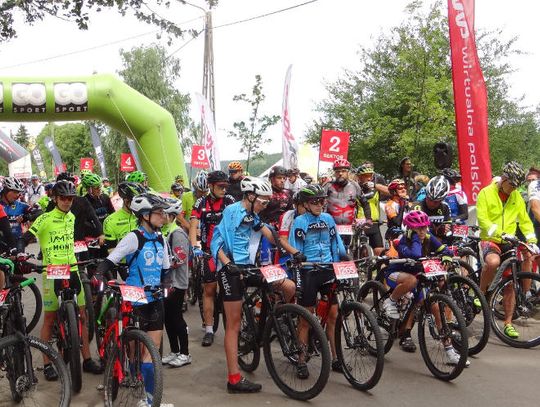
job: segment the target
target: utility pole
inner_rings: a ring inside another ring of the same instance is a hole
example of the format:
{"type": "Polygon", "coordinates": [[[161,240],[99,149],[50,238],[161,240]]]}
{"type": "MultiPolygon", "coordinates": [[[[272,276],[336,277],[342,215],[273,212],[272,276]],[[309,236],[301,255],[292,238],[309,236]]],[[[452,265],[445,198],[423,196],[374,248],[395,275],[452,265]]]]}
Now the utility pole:
{"type": "Polygon", "coordinates": [[[202,93],[208,101],[211,110],[215,126],[215,104],[214,81],[214,66],[213,43],[212,15],[210,10],[205,13],[205,33],[204,56],[203,81],[203,86],[202,93]]]}

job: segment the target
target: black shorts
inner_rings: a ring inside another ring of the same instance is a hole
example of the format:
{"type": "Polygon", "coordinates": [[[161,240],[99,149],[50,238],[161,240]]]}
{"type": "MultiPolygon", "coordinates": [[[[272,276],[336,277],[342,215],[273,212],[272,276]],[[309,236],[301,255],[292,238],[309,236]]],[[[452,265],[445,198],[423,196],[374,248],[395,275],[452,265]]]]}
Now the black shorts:
{"type": "MultiPolygon", "coordinates": [[[[318,292],[323,296],[328,297],[330,293],[332,284],[335,279],[335,273],[331,270],[302,270],[297,277],[297,286],[299,294],[297,301],[298,304],[305,307],[311,307],[316,305],[318,292]]],[[[331,302],[332,305],[338,303],[337,296],[334,295],[331,302]]]]}
{"type": "Polygon", "coordinates": [[[133,307],[134,313],[138,318],[140,326],[140,329],[146,332],[153,331],[158,331],[163,329],[164,313],[163,300],[158,300],[142,305],[133,307]]]}
{"type": "Polygon", "coordinates": [[[365,231],[367,232],[365,232],[369,239],[369,245],[373,248],[380,248],[384,247],[383,239],[381,234],[379,225],[377,224],[373,224],[370,228],[365,231]]]}
{"type": "MultiPolygon", "coordinates": [[[[246,277],[241,274],[235,275],[230,274],[225,266],[217,272],[217,278],[220,290],[223,294],[223,301],[238,301],[242,300],[246,287],[259,287],[263,281],[261,273],[260,275],[246,277]]],[[[237,265],[241,268],[243,267],[247,268],[256,266],[248,265],[237,265]]]]}

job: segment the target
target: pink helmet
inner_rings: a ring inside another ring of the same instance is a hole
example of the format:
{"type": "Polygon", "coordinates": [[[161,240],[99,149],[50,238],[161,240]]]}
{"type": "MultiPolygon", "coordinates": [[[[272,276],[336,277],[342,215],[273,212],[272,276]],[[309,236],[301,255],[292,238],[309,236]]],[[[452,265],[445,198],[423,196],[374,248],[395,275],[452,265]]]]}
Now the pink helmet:
{"type": "Polygon", "coordinates": [[[403,220],[404,225],[409,228],[418,228],[428,226],[430,225],[430,221],[426,213],[422,211],[417,210],[413,210],[406,214],[403,220]]]}
{"type": "Polygon", "coordinates": [[[342,168],[350,169],[351,167],[351,165],[349,161],[345,159],[336,159],[333,164],[333,168],[334,170],[342,168]]]}

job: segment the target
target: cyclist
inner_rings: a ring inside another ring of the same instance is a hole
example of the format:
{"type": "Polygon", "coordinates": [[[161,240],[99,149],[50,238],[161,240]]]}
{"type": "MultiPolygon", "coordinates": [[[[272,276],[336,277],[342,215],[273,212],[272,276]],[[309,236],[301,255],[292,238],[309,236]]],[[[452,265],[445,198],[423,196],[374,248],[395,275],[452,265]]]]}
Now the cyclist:
{"type": "MultiPolygon", "coordinates": [[[[278,232],[280,247],[287,253],[292,255],[298,251],[289,244],[290,231],[295,218],[300,215],[304,214],[306,211],[305,203],[306,199],[301,198],[307,195],[312,195],[318,186],[316,185],[306,185],[297,192],[293,194],[293,202],[294,208],[284,213],[280,219],[278,232]]],[[[283,251],[280,256],[279,261],[282,264],[291,258],[289,255],[283,255],[283,251]]]]}
{"type": "MultiPolygon", "coordinates": [[[[259,214],[268,204],[273,192],[271,185],[265,180],[254,177],[245,177],[242,181],[241,186],[244,196],[242,200],[226,207],[219,225],[215,228],[211,246],[212,255],[219,264],[217,277],[220,290],[223,294],[224,309],[226,318],[225,340],[224,341],[228,372],[227,390],[231,393],[246,393],[259,392],[263,386],[253,383],[241,376],[237,361],[238,353],[238,336],[240,329],[240,325],[244,287],[249,284],[260,284],[260,278],[242,279],[241,268],[248,267],[254,263],[256,255],[252,249],[250,242],[253,234],[259,232],[272,242],[272,233],[260,219],[259,214]]],[[[294,295],[295,287],[293,282],[286,279],[279,286],[285,293],[285,298],[288,302],[294,295]]]]}
{"type": "Polygon", "coordinates": [[[288,170],[287,171],[287,179],[285,182],[285,188],[289,190],[293,193],[297,192],[303,187],[307,185],[307,183],[299,176],[300,172],[301,171],[297,168],[292,168],[288,170]]]}
{"type": "Polygon", "coordinates": [[[142,185],[143,187],[147,188],[148,186],[147,176],[144,172],[137,170],[135,170],[127,175],[125,180],[128,182],[138,183],[142,185]]]}
{"type": "Polygon", "coordinates": [[[213,235],[215,226],[221,221],[225,207],[235,202],[232,196],[225,194],[228,186],[228,176],[222,171],[213,171],[208,174],[207,181],[209,188],[209,194],[198,199],[193,208],[191,215],[189,233],[189,237],[194,256],[201,256],[203,265],[202,281],[203,283],[203,310],[205,330],[205,334],[202,341],[202,346],[206,347],[212,345],[214,338],[213,326],[214,304],[214,299],[217,291],[216,268],[215,262],[204,255],[210,253],[210,245],[213,235]],[[200,230],[200,244],[197,235],[200,230]]]}
{"type": "Polygon", "coordinates": [[[170,207],[164,211],[167,213],[168,228],[164,234],[168,245],[169,252],[171,256],[171,267],[168,273],[163,276],[164,283],[171,286],[168,296],[164,301],[164,323],[170,346],[170,354],[162,358],[162,363],[176,368],[192,363],[192,358],[189,352],[188,328],[183,316],[183,308],[185,293],[188,287],[188,268],[189,240],[188,236],[184,230],[176,225],[175,219],[182,211],[181,202],[174,198],[170,198],[166,200],[170,207]]]}
{"type": "Polygon", "coordinates": [[[208,173],[203,170],[197,173],[192,183],[193,190],[185,193],[182,196],[183,217],[180,217],[180,223],[183,228],[187,231],[190,227],[190,222],[192,209],[196,201],[204,196],[208,194],[208,185],[207,181],[208,173]]]}
{"type": "Polygon", "coordinates": [[[82,179],[82,183],[88,192],[85,196],[94,209],[99,220],[102,224],[107,216],[115,212],[114,208],[109,197],[102,192],[102,180],[100,176],[93,173],[88,174],[82,179]]]}
{"type": "Polygon", "coordinates": [[[113,193],[113,188],[109,179],[110,178],[104,177],[103,176],[102,183],[102,189],[103,193],[109,197],[109,198],[112,197],[113,193]]]}
{"type": "MultiPolygon", "coordinates": [[[[86,320],[84,292],[81,288],[81,284],[75,257],[74,246],[75,217],[70,210],[77,194],[73,182],[62,180],[55,183],[53,190],[52,197],[54,204],[54,209],[39,216],[27,232],[22,236],[25,244],[29,243],[34,236],[38,239],[43,256],[43,265],[75,265],[70,267],[71,275],[70,285],[78,291],[77,302],[81,310],[81,335],[82,343],[81,352],[83,359],[83,371],[95,374],[100,374],[104,371],[102,365],[91,358],[86,320]]],[[[43,274],[43,296],[44,318],[40,336],[46,343],[51,339],[53,327],[59,305],[55,290],[54,280],[47,279],[46,270],[43,274]]],[[[47,381],[54,381],[58,379],[58,374],[48,359],[44,356],[44,374],[47,381]]]]}
{"type": "Polygon", "coordinates": [[[175,184],[181,186],[184,191],[189,191],[189,187],[188,186],[184,186],[184,177],[180,174],[175,177],[175,184]]]}
{"type": "Polygon", "coordinates": [[[17,239],[22,236],[22,224],[35,219],[39,214],[29,205],[20,200],[21,195],[25,190],[23,183],[18,179],[11,177],[6,177],[3,182],[3,188],[1,192],[0,201],[7,216],[10,222],[12,235],[17,239]]]}
{"type": "Polygon", "coordinates": [[[451,220],[449,205],[444,201],[450,189],[450,185],[444,176],[436,176],[429,181],[426,187],[426,196],[425,200],[417,202],[413,204],[413,209],[421,211],[427,214],[431,223],[431,230],[434,235],[444,242],[446,238],[447,225],[443,223],[451,220]]]}
{"type": "Polygon", "coordinates": [[[445,199],[445,201],[448,205],[450,209],[450,215],[453,221],[460,223],[466,223],[468,216],[468,201],[465,192],[457,185],[461,180],[461,174],[456,170],[449,168],[442,169],[442,174],[450,184],[450,189],[445,199]]]}
{"type": "Polygon", "coordinates": [[[389,183],[388,188],[390,194],[390,198],[385,205],[385,211],[387,218],[387,225],[389,229],[394,228],[401,228],[402,226],[403,218],[405,214],[409,209],[409,198],[407,194],[407,189],[404,181],[400,179],[394,179],[389,183]]]}
{"type": "MultiPolygon", "coordinates": [[[[484,264],[480,278],[480,288],[485,294],[501,262],[500,255],[506,251],[507,247],[502,240],[503,234],[515,235],[518,221],[520,229],[529,243],[534,243],[537,253],[536,238],[533,225],[527,213],[525,202],[517,189],[523,182],[525,178],[525,173],[521,165],[513,160],[503,166],[501,176],[480,191],[477,200],[477,215],[481,240],[480,245],[484,259],[484,264]]],[[[503,298],[505,317],[505,322],[504,334],[509,337],[515,339],[519,337],[519,333],[512,324],[514,291],[513,285],[509,285],[504,291],[503,298]]],[[[531,256],[524,252],[524,259],[522,267],[522,271],[531,271],[532,265],[531,256]]],[[[506,272],[502,275],[506,276],[506,272]]]]}
{"type": "Polygon", "coordinates": [[[118,193],[123,201],[122,207],[114,213],[106,217],[103,224],[103,228],[106,244],[108,248],[114,248],[121,239],[131,231],[135,230],[137,227],[137,219],[131,209],[131,203],[134,197],[144,193],[144,189],[140,184],[127,182],[123,182],[118,185],[118,193]]]}
{"type": "Polygon", "coordinates": [[[228,164],[229,180],[229,186],[227,192],[230,195],[236,200],[234,201],[239,201],[243,199],[243,194],[241,190],[241,181],[243,177],[243,168],[242,164],[238,161],[234,161],[228,164]]]}
{"type": "Polygon", "coordinates": [[[413,165],[411,160],[409,157],[405,157],[400,161],[398,173],[395,178],[403,179],[407,188],[407,192],[408,196],[412,199],[416,199],[416,192],[417,192],[414,180],[418,173],[413,170],[413,165]]]}
{"type": "Polygon", "coordinates": [[[86,195],[87,191],[86,187],[84,186],[82,181],[86,175],[91,174],[91,171],[87,169],[83,169],[80,173],[80,178],[76,177],[78,176],[73,176],[74,180],[73,181],[76,187],[77,194],[78,196],[82,196],[86,195]]]}
{"type": "MultiPolygon", "coordinates": [[[[105,260],[99,264],[98,270],[105,275],[125,258],[129,268],[129,274],[125,284],[138,287],[158,287],[162,282],[162,276],[169,274],[170,264],[168,246],[161,235],[160,230],[168,219],[166,211],[169,207],[168,203],[162,198],[151,193],[144,193],[134,197],[131,202],[130,208],[137,218],[139,225],[137,229],[128,233],[118,244],[105,260]]],[[[134,313],[140,317],[140,328],[148,334],[156,347],[160,347],[163,328],[164,314],[163,301],[148,293],[146,297],[147,304],[134,303],[134,313]]],[[[148,355],[143,355],[144,361],[141,367],[148,404],[152,406],[152,401],[154,386],[154,371],[148,355]]],[[[139,405],[146,405],[141,402],[139,405]]]]}
{"type": "MultiPolygon", "coordinates": [[[[305,259],[310,262],[336,262],[342,260],[349,259],[342,241],[336,229],[336,223],[330,214],[323,212],[323,208],[326,202],[326,191],[321,187],[317,185],[303,189],[299,195],[299,199],[306,209],[305,213],[294,220],[289,237],[289,244],[300,253],[295,256],[300,262],[305,259]]],[[[335,280],[333,270],[323,271],[302,270],[297,279],[297,284],[300,294],[297,300],[298,304],[308,308],[312,313],[317,300],[317,292],[321,293],[321,301],[328,303],[328,297],[331,283],[335,280]]],[[[332,358],[332,370],[341,372],[341,366],[336,356],[334,331],[338,312],[338,304],[337,299],[334,295],[329,311],[326,332],[331,346],[332,358]]],[[[306,363],[297,363],[297,377],[305,380],[309,375],[306,363]]],[[[308,333],[306,324],[301,321],[299,325],[299,338],[304,343],[308,343],[308,333]]]]}
{"type": "Polygon", "coordinates": [[[180,200],[182,199],[182,195],[184,191],[183,186],[175,182],[171,186],[171,195],[172,197],[178,199],[176,200],[180,200]]]}
{"type": "Polygon", "coordinates": [[[39,177],[35,174],[33,174],[30,179],[30,183],[26,189],[26,201],[31,207],[39,201],[41,197],[45,196],[45,192],[44,187],[40,182],[39,177]]]}
{"type": "Polygon", "coordinates": [[[44,185],[45,195],[41,197],[38,203],[42,211],[46,211],[47,208],[51,200],[52,189],[54,186],[54,182],[49,182],[44,185]]]}

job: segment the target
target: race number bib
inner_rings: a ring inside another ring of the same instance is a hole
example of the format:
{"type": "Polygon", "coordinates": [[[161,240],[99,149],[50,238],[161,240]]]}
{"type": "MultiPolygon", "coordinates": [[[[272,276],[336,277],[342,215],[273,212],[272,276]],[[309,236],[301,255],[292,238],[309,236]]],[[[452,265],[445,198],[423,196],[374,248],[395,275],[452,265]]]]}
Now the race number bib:
{"type": "Polygon", "coordinates": [[[70,265],[48,265],[47,268],[47,279],[54,279],[52,280],[61,279],[70,279],[70,265]]]}
{"type": "Polygon", "coordinates": [[[357,278],[359,277],[358,271],[356,266],[353,261],[347,261],[343,262],[333,263],[333,267],[335,275],[338,280],[357,278]]]}
{"type": "Polygon", "coordinates": [[[339,234],[343,236],[344,235],[353,235],[352,225],[336,225],[336,229],[339,234]]]}
{"type": "Polygon", "coordinates": [[[79,253],[88,251],[87,245],[85,241],[75,241],[74,244],[74,251],[75,253],[79,253]]]}
{"type": "Polygon", "coordinates": [[[259,268],[264,278],[269,283],[282,280],[288,277],[284,269],[279,266],[273,265],[269,265],[267,266],[259,268]]]}
{"type": "Polygon", "coordinates": [[[120,290],[122,297],[124,301],[134,302],[146,304],[148,303],[143,287],[139,287],[124,285],[120,285],[120,290]]]}
{"type": "Polygon", "coordinates": [[[467,237],[469,232],[469,227],[466,225],[454,225],[453,228],[453,235],[457,237],[467,237]]]}
{"type": "Polygon", "coordinates": [[[447,272],[444,268],[440,260],[436,259],[429,259],[431,260],[426,260],[422,261],[423,269],[424,269],[424,273],[430,277],[435,276],[440,276],[445,275],[448,273],[447,272]]]}
{"type": "Polygon", "coordinates": [[[8,294],[10,290],[11,289],[5,289],[0,291],[0,306],[4,305],[5,302],[7,298],[8,294]]]}

